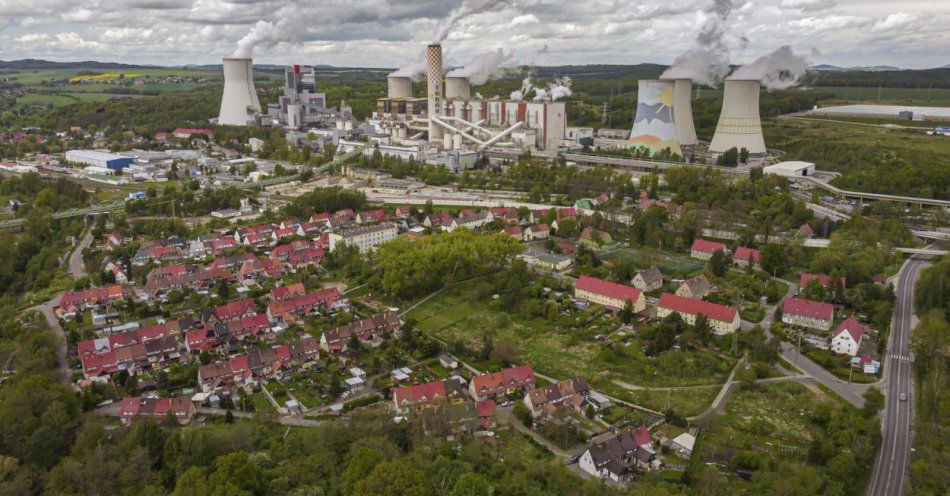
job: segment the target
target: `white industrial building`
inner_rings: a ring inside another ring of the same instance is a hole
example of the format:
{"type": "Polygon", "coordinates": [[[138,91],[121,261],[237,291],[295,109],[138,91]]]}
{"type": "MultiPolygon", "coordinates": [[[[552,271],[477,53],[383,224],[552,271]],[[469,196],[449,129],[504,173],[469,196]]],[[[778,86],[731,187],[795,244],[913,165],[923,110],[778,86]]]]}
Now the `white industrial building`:
{"type": "Polygon", "coordinates": [[[112,170],[121,169],[127,166],[133,162],[133,158],[98,150],[68,150],[65,154],[65,161],[110,169],[112,170]]]}
{"type": "Polygon", "coordinates": [[[763,173],[766,174],[778,175],[790,178],[812,176],[815,172],[815,163],[800,161],[784,161],[763,168],[763,173]]]}

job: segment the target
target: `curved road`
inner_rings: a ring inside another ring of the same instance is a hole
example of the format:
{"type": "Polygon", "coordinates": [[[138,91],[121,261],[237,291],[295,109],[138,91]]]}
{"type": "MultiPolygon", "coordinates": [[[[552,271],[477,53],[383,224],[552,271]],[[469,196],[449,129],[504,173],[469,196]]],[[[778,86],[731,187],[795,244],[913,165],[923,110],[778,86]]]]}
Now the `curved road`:
{"type": "Polygon", "coordinates": [[[914,287],[920,272],[928,263],[924,257],[916,256],[909,258],[902,268],[897,286],[897,297],[887,359],[882,361],[885,369],[884,375],[887,382],[885,408],[882,421],[883,433],[882,443],[875,463],[868,495],[873,496],[900,496],[903,492],[908,472],[908,461],[912,440],[911,426],[914,414],[913,407],[914,403],[913,366],[910,360],[909,336],[916,320],[914,313],[914,287]],[[901,393],[907,394],[907,401],[900,401],[899,397],[901,393]]]}
{"type": "MultiPolygon", "coordinates": [[[[58,344],[56,352],[58,365],[63,377],[63,383],[69,385],[72,381],[72,372],[69,365],[66,335],[54,311],[62,296],[62,292],[50,300],[41,304],[27,309],[27,311],[38,311],[42,313],[49,326],[57,335],[58,344]]],[[[68,272],[73,278],[78,279],[86,275],[82,254],[85,249],[91,245],[93,238],[90,230],[75,247],[68,260],[68,272]]]]}

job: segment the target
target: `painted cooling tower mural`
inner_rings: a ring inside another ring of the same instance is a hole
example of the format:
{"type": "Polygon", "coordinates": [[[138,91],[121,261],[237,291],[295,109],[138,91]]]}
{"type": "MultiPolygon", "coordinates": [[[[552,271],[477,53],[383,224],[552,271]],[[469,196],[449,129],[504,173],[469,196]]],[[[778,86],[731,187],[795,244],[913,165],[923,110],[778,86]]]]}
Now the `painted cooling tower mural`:
{"type": "Polygon", "coordinates": [[[638,104],[632,131],[628,143],[632,146],[643,146],[656,153],[667,148],[671,152],[682,156],[682,152],[678,141],[673,109],[674,95],[674,81],[646,80],[640,80],[638,91],[638,104]]]}

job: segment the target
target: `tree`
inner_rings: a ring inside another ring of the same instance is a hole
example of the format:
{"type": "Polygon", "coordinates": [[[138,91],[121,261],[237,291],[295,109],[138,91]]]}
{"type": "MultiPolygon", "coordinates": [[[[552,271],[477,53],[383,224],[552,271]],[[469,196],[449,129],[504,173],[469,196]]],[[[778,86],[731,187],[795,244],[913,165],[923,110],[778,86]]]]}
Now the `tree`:
{"type": "Polygon", "coordinates": [[[343,480],[342,484],[343,494],[351,494],[355,488],[357,483],[370,474],[377,465],[385,461],[387,458],[385,454],[378,450],[364,447],[360,447],[355,452],[351,458],[346,470],[343,475],[343,480]]]}
{"type": "Polygon", "coordinates": [[[494,490],[487,480],[483,475],[475,473],[466,473],[459,477],[452,489],[447,496],[493,496],[494,490]]]}
{"type": "Polygon", "coordinates": [[[533,417],[531,412],[528,408],[524,403],[519,401],[515,403],[513,413],[515,417],[519,420],[526,426],[530,427],[533,423],[533,417]]]}
{"type": "Polygon", "coordinates": [[[885,400],[884,396],[877,388],[872,386],[867,389],[863,396],[865,403],[863,406],[862,411],[863,415],[867,418],[875,417],[881,409],[883,409],[885,400]]]}
{"type": "Polygon", "coordinates": [[[402,459],[394,461],[381,463],[375,467],[369,475],[357,483],[353,492],[353,496],[376,496],[384,494],[390,496],[428,496],[430,493],[424,473],[406,459],[402,459]]]}
{"type": "Polygon", "coordinates": [[[786,249],[780,245],[770,244],[764,247],[761,251],[761,264],[764,271],[769,274],[776,275],[782,274],[788,270],[789,264],[786,249]]]}
{"type": "Polygon", "coordinates": [[[739,161],[743,164],[749,163],[748,162],[749,156],[750,154],[748,150],[744,147],[742,147],[739,152],[739,161]]]}
{"type": "Polygon", "coordinates": [[[716,250],[713,254],[709,261],[709,267],[714,276],[721,277],[725,276],[729,269],[729,261],[728,257],[723,250],[716,250]]]}
{"type": "Polygon", "coordinates": [[[625,303],[622,309],[619,313],[619,319],[625,324],[629,324],[633,317],[633,309],[632,302],[628,300],[625,303]]]}

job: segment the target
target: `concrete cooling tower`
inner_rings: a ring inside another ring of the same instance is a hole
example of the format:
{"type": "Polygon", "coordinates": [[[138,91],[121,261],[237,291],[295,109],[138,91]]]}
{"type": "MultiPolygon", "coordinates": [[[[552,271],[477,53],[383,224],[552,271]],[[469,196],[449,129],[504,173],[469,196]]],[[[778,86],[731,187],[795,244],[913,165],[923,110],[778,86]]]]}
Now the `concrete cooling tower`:
{"type": "Polygon", "coordinates": [[[410,77],[396,76],[389,75],[387,79],[388,83],[388,98],[412,98],[412,83],[410,77]]]}
{"type": "Polygon", "coordinates": [[[218,124],[225,125],[246,126],[250,122],[254,121],[254,114],[261,111],[260,103],[254,86],[253,75],[252,58],[223,58],[224,87],[218,120],[218,124]]]}
{"type": "Polygon", "coordinates": [[[674,108],[674,82],[659,80],[639,80],[638,85],[638,103],[633,126],[628,142],[631,147],[643,146],[653,152],[659,152],[668,148],[672,153],[682,156],[682,151],[678,139],[674,108]]]}
{"type": "Polygon", "coordinates": [[[709,151],[714,154],[720,154],[734,147],[738,150],[746,148],[750,154],[766,154],[766,148],[763,136],[759,112],[760,80],[726,79],[724,85],[724,96],[722,109],[715,133],[709,147],[709,151]]]}
{"type": "Polygon", "coordinates": [[[694,124],[691,105],[692,83],[691,79],[671,79],[674,83],[674,95],[673,99],[674,117],[679,144],[683,146],[689,146],[696,145],[698,142],[694,124]]]}
{"type": "Polygon", "coordinates": [[[442,48],[440,43],[430,43],[427,48],[427,96],[428,100],[427,109],[427,113],[430,118],[428,124],[428,129],[429,141],[435,143],[442,142],[444,131],[431,117],[443,116],[443,90],[442,86],[443,78],[442,48]]]}
{"type": "Polygon", "coordinates": [[[470,85],[468,78],[459,76],[449,76],[445,78],[445,98],[450,99],[469,99],[471,94],[470,85]]]}

